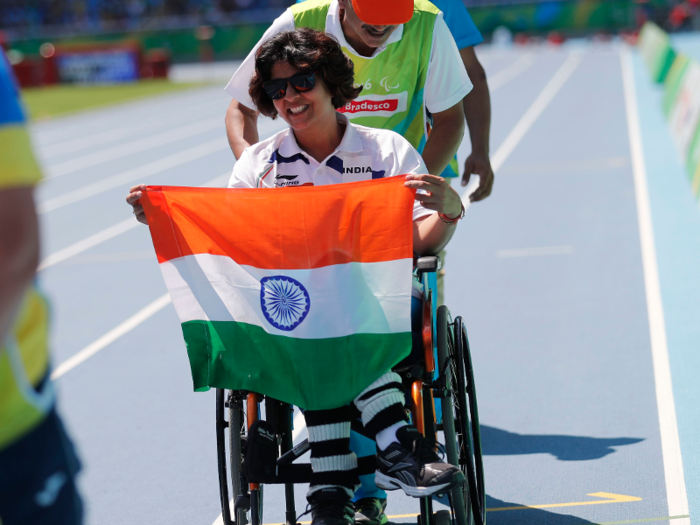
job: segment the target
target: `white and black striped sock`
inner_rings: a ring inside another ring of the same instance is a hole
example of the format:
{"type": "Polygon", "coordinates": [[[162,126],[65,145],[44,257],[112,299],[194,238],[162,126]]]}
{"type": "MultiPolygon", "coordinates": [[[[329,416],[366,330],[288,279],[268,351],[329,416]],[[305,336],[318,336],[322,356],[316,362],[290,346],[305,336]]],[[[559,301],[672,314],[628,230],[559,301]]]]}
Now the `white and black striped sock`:
{"type": "Polygon", "coordinates": [[[350,499],[360,484],[357,468],[357,456],[349,450],[350,436],[350,423],[353,413],[351,405],[337,409],[316,411],[305,411],[304,414],[308,431],[311,454],[312,475],[307,499],[320,490],[336,489],[344,491],[350,499]]]}
{"type": "Polygon", "coordinates": [[[376,436],[381,431],[407,419],[404,409],[405,399],[400,376],[393,372],[387,372],[370,385],[354,399],[354,403],[361,413],[363,424],[372,436],[376,436]]]}

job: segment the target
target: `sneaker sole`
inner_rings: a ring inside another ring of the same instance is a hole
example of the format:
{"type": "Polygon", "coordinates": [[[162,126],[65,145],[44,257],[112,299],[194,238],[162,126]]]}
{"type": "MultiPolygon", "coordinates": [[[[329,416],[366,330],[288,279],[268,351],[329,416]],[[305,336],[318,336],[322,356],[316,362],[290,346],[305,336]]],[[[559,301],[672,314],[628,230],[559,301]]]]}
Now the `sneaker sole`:
{"type": "Polygon", "coordinates": [[[376,486],[384,490],[394,490],[401,489],[406,494],[413,497],[427,497],[444,491],[456,485],[465,483],[466,479],[462,476],[455,476],[451,482],[428,487],[420,487],[408,485],[395,478],[388,476],[377,470],[375,473],[375,482],[376,486]]]}

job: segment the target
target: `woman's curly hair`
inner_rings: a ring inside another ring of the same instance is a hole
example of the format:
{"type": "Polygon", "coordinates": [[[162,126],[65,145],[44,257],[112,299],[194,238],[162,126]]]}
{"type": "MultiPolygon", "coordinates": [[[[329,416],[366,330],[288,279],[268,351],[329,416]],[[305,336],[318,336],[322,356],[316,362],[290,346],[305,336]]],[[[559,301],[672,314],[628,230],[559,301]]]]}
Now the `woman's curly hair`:
{"type": "Polygon", "coordinates": [[[324,32],[306,28],[301,28],[296,30],[279,33],[263,44],[256,53],[255,66],[255,73],[249,84],[249,93],[259,112],[274,119],[277,115],[273,100],[269,98],[262,85],[266,81],[271,80],[271,72],[275,63],[285,62],[303,71],[313,71],[324,80],[331,96],[333,105],[337,109],[358,96],[363,87],[354,87],[354,64],[343,52],[337,40],[324,32]]]}

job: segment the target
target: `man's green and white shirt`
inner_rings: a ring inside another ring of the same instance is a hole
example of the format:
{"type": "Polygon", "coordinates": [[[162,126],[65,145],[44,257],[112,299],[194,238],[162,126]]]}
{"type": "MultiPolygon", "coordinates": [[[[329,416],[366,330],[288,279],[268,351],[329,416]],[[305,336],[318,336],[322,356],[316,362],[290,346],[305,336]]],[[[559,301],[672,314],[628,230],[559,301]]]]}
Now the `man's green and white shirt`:
{"type": "MultiPolygon", "coordinates": [[[[471,91],[472,86],[454,41],[438,9],[426,0],[414,0],[414,16],[408,23],[398,26],[385,45],[378,48],[370,58],[358,54],[346,40],[341,27],[338,0],[309,0],[287,9],[270,27],[236,72],[226,87],[228,93],[246,107],[256,109],[248,93],[249,82],[255,70],[255,54],[262,43],[279,33],[301,27],[309,27],[328,32],[339,41],[344,51],[353,61],[355,69],[355,84],[364,86],[361,95],[339,110],[356,124],[395,131],[406,138],[421,154],[430,132],[430,122],[425,109],[433,114],[445,111],[459,102],[471,91]]],[[[457,166],[454,160],[442,175],[457,176],[457,166]]]]}

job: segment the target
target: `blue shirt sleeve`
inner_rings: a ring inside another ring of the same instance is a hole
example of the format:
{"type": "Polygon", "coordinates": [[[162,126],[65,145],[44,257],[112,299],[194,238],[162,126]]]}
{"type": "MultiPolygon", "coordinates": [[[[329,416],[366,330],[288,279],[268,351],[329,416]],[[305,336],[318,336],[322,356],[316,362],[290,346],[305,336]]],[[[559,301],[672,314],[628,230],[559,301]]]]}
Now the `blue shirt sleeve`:
{"type": "Polygon", "coordinates": [[[24,114],[19,99],[19,94],[10,65],[7,60],[2,49],[0,47],[0,126],[11,124],[23,123],[25,120],[24,114]]]}
{"type": "Polygon", "coordinates": [[[457,45],[458,49],[475,46],[483,42],[483,38],[473,21],[466,8],[462,0],[430,0],[434,5],[443,12],[444,19],[457,45]]]}

